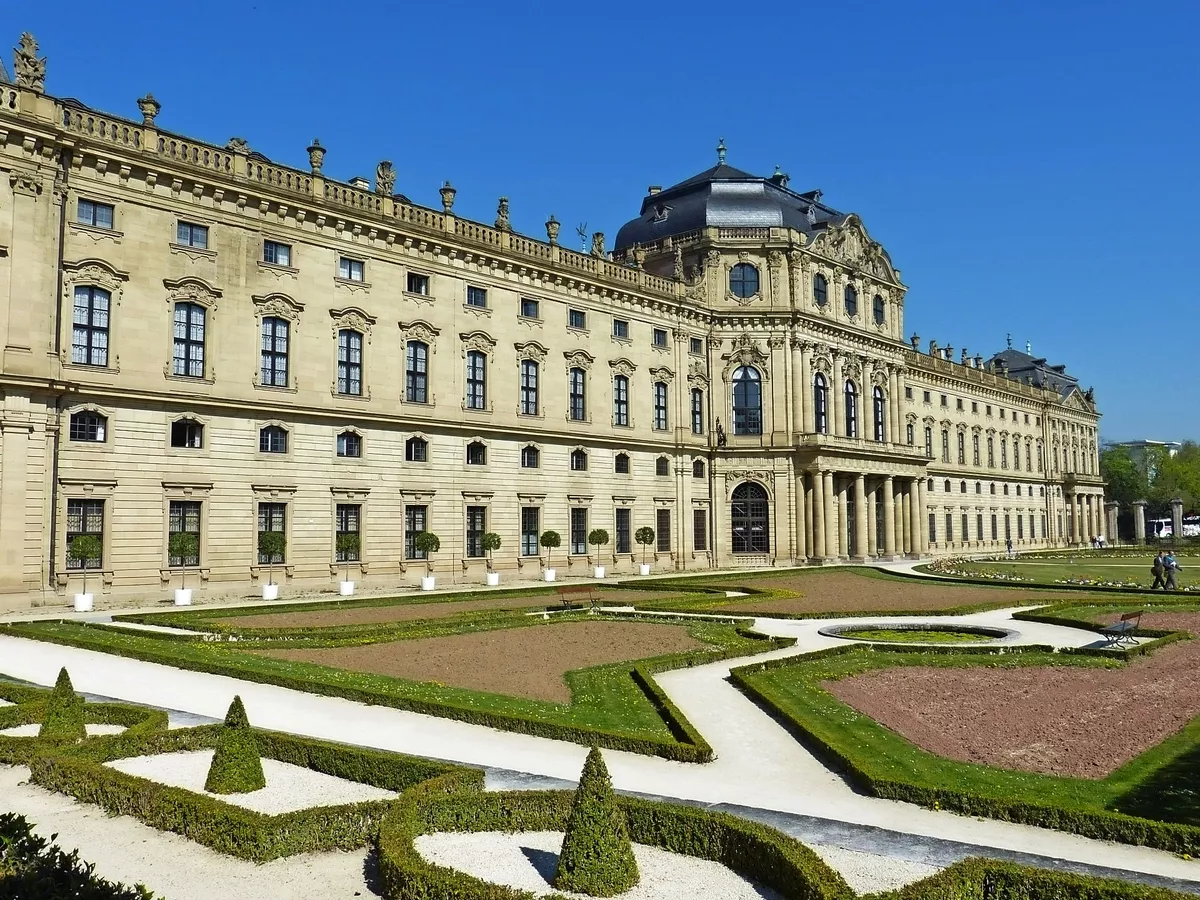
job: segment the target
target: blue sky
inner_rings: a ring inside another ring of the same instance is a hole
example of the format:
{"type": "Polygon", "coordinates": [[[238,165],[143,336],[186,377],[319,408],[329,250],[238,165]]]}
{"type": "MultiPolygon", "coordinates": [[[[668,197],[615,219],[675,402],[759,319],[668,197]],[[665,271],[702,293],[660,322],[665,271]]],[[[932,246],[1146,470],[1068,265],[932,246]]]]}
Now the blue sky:
{"type": "Polygon", "coordinates": [[[6,0],[2,39],[15,43],[20,29],[32,30],[48,58],[48,91],[136,118],[135,98],[150,90],[163,104],[160,127],[221,143],[236,134],[277,161],[303,167],[314,135],[328,148],[325,169],[331,177],[371,176],[380,158],[394,161],[398,190],[426,205],[438,206],[437,188],[449,178],[459,190],[456,213],[491,222],[499,195],[510,196],[514,228],[541,238],[550,212],[563,222],[564,243],[579,222],[610,235],[637,212],[647,184],[669,185],[713,164],[716,139],[725,137],[731,165],[768,175],[779,164],[799,191],[820,187],[831,206],[860,213],[908,283],[906,331],[985,354],[1002,348],[1007,333],[1096,387],[1105,438],[1200,439],[1200,395],[1194,381],[1198,223],[1196,34],[1200,27],[1200,3],[1087,2],[844,2],[828,4],[641,3],[635,4],[295,2],[118,3],[100,15],[92,2],[6,0]]]}

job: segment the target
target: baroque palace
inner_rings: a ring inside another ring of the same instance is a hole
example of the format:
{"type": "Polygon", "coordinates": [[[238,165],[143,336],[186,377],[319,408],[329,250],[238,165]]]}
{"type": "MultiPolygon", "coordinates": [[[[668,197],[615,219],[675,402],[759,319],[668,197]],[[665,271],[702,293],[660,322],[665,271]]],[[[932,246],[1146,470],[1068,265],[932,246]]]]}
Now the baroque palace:
{"type": "Polygon", "coordinates": [[[139,119],[118,118],[44,93],[46,63],[29,34],[18,45],[12,77],[0,69],[0,609],[62,602],[88,574],[93,592],[162,597],[182,580],[211,594],[241,594],[274,574],[290,591],[325,589],[344,567],[368,587],[414,582],[427,570],[414,535],[431,530],[442,542],[431,563],[444,582],[483,582],[485,532],[499,534],[496,570],[535,579],[544,563],[541,532],[562,534],[554,563],[562,574],[588,574],[588,555],[625,574],[647,553],[658,571],[854,560],[1068,545],[1112,532],[1098,472],[1096,403],[1063,368],[1010,348],[988,358],[903,336],[905,284],[859,216],[836,211],[817,191],[795,192],[784,173],[759,178],[727,165],[723,145],[716,166],[664,190],[653,186],[608,252],[599,233],[589,255],[562,247],[551,215],[544,242],[512,232],[505,198],[492,226],[457,217],[449,181],[432,209],[396,193],[392,163],[380,163],[374,180],[335,181],[322,171],[326,149],[314,140],[304,169],[272,162],[238,137],[218,146],[161,130],[159,102],[138,99],[139,119]],[[66,548],[81,533],[98,537],[99,555],[77,560],[66,548]],[[287,545],[273,558],[259,553],[258,532],[282,531],[287,545]],[[188,555],[172,555],[177,533],[194,534],[188,555]],[[586,544],[592,528],[609,530],[607,546],[586,544]],[[638,547],[634,532],[653,527],[653,543],[638,547]]]}

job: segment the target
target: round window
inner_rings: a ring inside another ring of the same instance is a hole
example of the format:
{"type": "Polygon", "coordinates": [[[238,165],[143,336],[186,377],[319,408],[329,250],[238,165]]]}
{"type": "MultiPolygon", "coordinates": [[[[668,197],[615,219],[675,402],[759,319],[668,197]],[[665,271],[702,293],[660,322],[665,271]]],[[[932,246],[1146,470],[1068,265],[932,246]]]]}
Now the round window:
{"type": "Polygon", "coordinates": [[[753,265],[746,263],[738,263],[732,269],[730,275],[730,290],[738,298],[751,298],[759,293],[759,272],[753,265]]]}

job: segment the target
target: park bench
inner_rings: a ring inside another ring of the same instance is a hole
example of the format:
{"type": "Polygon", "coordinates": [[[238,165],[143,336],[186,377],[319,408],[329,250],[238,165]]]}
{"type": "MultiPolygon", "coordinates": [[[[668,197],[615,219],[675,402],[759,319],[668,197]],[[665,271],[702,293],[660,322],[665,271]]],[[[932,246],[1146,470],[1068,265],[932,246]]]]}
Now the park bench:
{"type": "Polygon", "coordinates": [[[579,584],[577,585],[562,585],[557,588],[557,594],[564,608],[572,607],[572,601],[586,602],[593,609],[597,603],[593,586],[589,584],[579,584]]]}
{"type": "Polygon", "coordinates": [[[1100,633],[1107,639],[1107,645],[1120,647],[1123,641],[1135,643],[1134,639],[1142,617],[1142,611],[1123,613],[1119,620],[1101,629],[1100,633]]]}

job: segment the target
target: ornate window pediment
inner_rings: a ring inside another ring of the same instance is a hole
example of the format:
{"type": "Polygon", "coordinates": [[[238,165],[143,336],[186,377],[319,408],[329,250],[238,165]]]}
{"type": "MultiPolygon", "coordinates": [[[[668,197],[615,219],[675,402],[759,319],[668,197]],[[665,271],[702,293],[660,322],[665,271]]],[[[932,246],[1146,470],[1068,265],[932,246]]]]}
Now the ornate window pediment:
{"type": "Polygon", "coordinates": [[[475,350],[483,353],[489,357],[493,355],[496,344],[496,341],[486,333],[481,331],[468,332],[460,333],[460,338],[463,343],[463,350],[464,354],[469,351],[475,350]]]}
{"type": "Polygon", "coordinates": [[[674,378],[674,374],[668,367],[656,367],[649,370],[651,376],[653,381],[668,383],[672,382],[674,378]]]}
{"type": "Polygon", "coordinates": [[[758,369],[764,381],[769,378],[766,366],[768,358],[755,341],[745,334],[741,334],[734,342],[733,348],[730,354],[724,357],[727,361],[722,373],[723,380],[728,381],[731,373],[734,369],[746,366],[758,369]]]}
{"type": "Polygon", "coordinates": [[[440,334],[440,330],[431,324],[423,320],[416,320],[407,324],[401,320],[398,324],[403,342],[413,340],[428,344],[432,350],[436,337],[440,334]]]}
{"type": "Polygon", "coordinates": [[[217,305],[216,301],[222,296],[222,291],[203,279],[196,277],[190,276],[178,280],[164,279],[163,283],[168,292],[167,297],[167,302],[172,305],[178,302],[190,302],[199,304],[214,311],[217,305]]]}
{"type": "Polygon", "coordinates": [[[536,341],[532,341],[523,343],[519,342],[514,344],[518,360],[531,360],[539,362],[544,361],[548,352],[546,348],[536,341]]]}
{"type": "Polygon", "coordinates": [[[610,360],[609,364],[614,373],[628,377],[630,377],[637,368],[635,364],[626,358],[620,358],[615,360],[610,360]]]}
{"type": "Polygon", "coordinates": [[[332,332],[335,339],[340,330],[347,329],[357,331],[364,335],[369,344],[371,339],[371,329],[377,320],[360,308],[351,306],[342,308],[330,308],[330,313],[332,320],[332,332]]]}
{"type": "Polygon", "coordinates": [[[129,279],[129,274],[117,269],[103,259],[88,258],[75,262],[62,262],[64,288],[80,285],[92,285],[104,288],[115,295],[129,279]]]}
{"type": "Polygon", "coordinates": [[[709,384],[709,380],[703,363],[696,361],[690,364],[688,375],[688,382],[690,386],[694,388],[707,389],[709,384]]]}
{"type": "Polygon", "coordinates": [[[567,369],[578,368],[585,370],[589,370],[594,361],[594,357],[584,350],[581,349],[572,351],[565,351],[564,354],[567,369]]]}
{"type": "Polygon", "coordinates": [[[265,317],[276,317],[286,319],[296,323],[304,309],[304,304],[284,293],[274,292],[266,295],[256,295],[251,298],[260,316],[265,317]]]}

